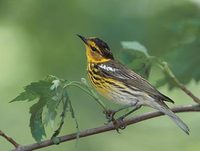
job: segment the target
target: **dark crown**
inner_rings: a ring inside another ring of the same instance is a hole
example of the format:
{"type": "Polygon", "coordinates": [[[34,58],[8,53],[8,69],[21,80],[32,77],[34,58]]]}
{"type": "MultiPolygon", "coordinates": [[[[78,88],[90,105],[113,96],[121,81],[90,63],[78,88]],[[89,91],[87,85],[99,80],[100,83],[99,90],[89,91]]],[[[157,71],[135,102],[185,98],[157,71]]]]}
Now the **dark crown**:
{"type": "Polygon", "coordinates": [[[94,42],[101,52],[103,56],[104,57],[110,59],[114,59],[113,55],[108,45],[102,40],[98,38],[91,38],[90,40],[94,42]]]}

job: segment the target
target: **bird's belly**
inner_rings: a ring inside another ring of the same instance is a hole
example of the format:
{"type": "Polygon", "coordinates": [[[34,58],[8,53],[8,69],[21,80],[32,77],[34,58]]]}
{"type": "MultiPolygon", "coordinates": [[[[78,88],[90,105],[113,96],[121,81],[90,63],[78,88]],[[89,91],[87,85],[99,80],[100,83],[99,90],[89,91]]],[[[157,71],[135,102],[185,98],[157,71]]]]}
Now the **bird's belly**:
{"type": "Polygon", "coordinates": [[[112,101],[119,104],[126,105],[134,105],[138,102],[138,98],[134,97],[133,95],[125,94],[122,93],[122,94],[119,92],[110,92],[108,95],[110,96],[111,100],[112,101]]]}
{"type": "Polygon", "coordinates": [[[121,90],[115,87],[116,86],[109,85],[109,84],[105,82],[101,82],[101,84],[94,84],[91,80],[92,84],[97,91],[99,93],[106,98],[111,101],[115,103],[121,104],[124,105],[135,105],[138,101],[137,97],[134,96],[130,94],[128,94],[125,92],[119,91],[121,90]]]}

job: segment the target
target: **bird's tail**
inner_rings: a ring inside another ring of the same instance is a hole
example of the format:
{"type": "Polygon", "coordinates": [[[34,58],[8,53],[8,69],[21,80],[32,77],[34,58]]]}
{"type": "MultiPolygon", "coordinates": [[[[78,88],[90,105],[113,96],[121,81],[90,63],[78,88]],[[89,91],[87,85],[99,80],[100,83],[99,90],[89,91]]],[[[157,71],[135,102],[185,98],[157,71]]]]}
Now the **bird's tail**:
{"type": "Polygon", "coordinates": [[[187,135],[189,135],[189,131],[190,131],[187,125],[173,112],[171,110],[164,102],[156,102],[159,103],[155,106],[153,107],[156,109],[167,115],[170,119],[176,123],[178,127],[179,126],[187,135]]]}

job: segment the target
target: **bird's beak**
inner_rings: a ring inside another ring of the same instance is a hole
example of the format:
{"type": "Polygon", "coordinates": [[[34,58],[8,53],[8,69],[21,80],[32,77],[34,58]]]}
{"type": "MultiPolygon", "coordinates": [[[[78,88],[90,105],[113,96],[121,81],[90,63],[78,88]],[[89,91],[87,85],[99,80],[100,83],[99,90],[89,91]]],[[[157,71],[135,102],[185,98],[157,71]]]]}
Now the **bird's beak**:
{"type": "Polygon", "coordinates": [[[87,39],[84,37],[78,34],[77,35],[87,46],[88,44],[87,39]]]}

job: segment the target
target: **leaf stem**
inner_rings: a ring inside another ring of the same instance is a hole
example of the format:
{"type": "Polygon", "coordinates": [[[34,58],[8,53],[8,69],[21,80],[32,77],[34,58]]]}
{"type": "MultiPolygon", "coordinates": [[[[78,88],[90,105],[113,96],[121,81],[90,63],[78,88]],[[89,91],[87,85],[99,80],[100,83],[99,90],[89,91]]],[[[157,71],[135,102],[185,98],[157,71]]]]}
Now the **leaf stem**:
{"type": "Polygon", "coordinates": [[[65,87],[72,86],[73,86],[77,87],[82,90],[87,94],[93,98],[103,109],[105,111],[107,111],[107,107],[105,105],[99,98],[95,92],[91,89],[87,83],[88,82],[85,83],[86,82],[80,83],[76,81],[73,81],[65,85],[65,87]],[[84,88],[80,85],[83,85],[84,84],[84,85],[87,89],[84,88]]]}
{"type": "Polygon", "coordinates": [[[179,81],[173,73],[171,69],[169,67],[167,63],[168,62],[161,62],[161,64],[163,68],[163,69],[168,75],[175,83],[180,89],[193,99],[193,101],[194,101],[199,104],[200,104],[200,99],[197,97],[189,90],[179,81]]]}

